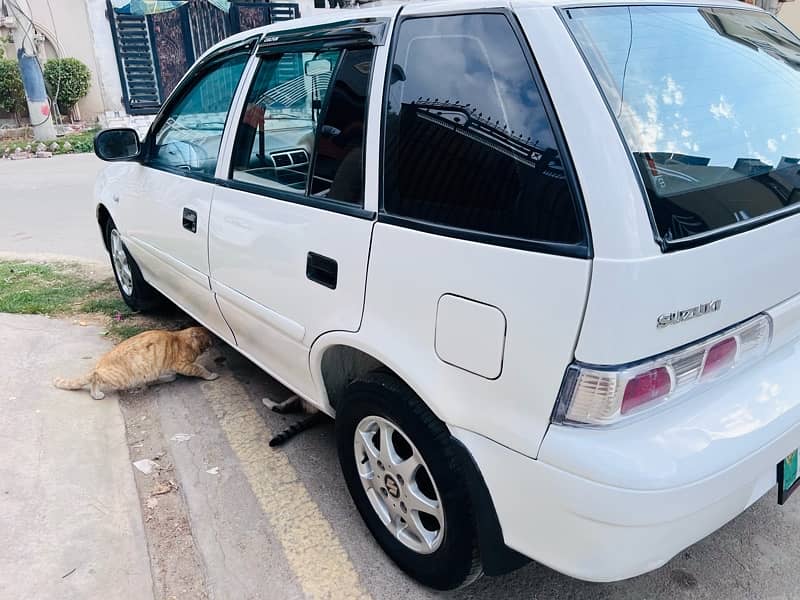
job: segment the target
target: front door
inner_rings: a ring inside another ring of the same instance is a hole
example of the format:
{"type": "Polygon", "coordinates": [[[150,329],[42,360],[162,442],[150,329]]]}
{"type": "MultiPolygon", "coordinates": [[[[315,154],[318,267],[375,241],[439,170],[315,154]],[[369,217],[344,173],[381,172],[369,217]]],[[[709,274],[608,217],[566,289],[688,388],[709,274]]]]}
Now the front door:
{"type": "Polygon", "coordinates": [[[226,320],[230,324],[240,349],[281,381],[311,401],[315,395],[308,363],[309,347],[320,334],[332,330],[356,331],[360,324],[374,211],[364,209],[364,167],[367,100],[375,50],[371,47],[338,46],[317,51],[306,45],[301,51],[286,47],[264,49],[241,112],[241,120],[233,147],[227,183],[216,191],[212,208],[209,247],[212,286],[226,320]]]}
{"type": "Polygon", "coordinates": [[[208,274],[208,224],[214,186],[213,181],[227,114],[248,58],[248,51],[242,49],[215,58],[199,66],[168,104],[155,122],[147,141],[145,157],[137,175],[136,197],[123,206],[126,244],[140,265],[147,280],[184,309],[226,339],[232,341],[231,333],[221,316],[210,289],[208,274]]]}

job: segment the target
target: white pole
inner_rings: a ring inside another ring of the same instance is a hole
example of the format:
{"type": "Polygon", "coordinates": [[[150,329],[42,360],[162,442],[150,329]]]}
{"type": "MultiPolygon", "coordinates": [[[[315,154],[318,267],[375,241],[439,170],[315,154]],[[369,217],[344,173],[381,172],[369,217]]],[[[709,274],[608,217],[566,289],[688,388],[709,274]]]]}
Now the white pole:
{"type": "Polygon", "coordinates": [[[35,140],[40,141],[54,140],[56,136],[55,128],[52,120],[50,106],[45,87],[43,74],[36,53],[33,22],[29,4],[24,0],[27,10],[23,9],[17,0],[5,0],[5,4],[16,25],[13,36],[27,101],[29,116],[35,140]]]}

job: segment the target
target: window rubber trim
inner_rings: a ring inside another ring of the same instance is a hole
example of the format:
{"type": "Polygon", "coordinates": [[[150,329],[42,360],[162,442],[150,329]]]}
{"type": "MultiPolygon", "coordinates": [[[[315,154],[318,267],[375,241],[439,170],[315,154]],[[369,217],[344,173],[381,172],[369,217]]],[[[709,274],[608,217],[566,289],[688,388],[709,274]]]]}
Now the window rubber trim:
{"type": "Polygon", "coordinates": [[[435,223],[423,220],[380,212],[377,219],[378,222],[442,236],[490,245],[568,257],[588,259],[587,249],[584,245],[535,240],[494,234],[435,223]]]}
{"type": "Polygon", "coordinates": [[[307,196],[302,193],[295,193],[262,186],[232,179],[225,180],[221,179],[212,179],[211,182],[221,187],[236,190],[271,199],[328,211],[344,215],[367,220],[375,220],[375,212],[365,209],[360,205],[311,196],[307,196]]]}
{"type": "Polygon", "coordinates": [[[554,109],[551,97],[540,72],[528,40],[512,10],[507,8],[485,8],[470,10],[456,10],[422,14],[404,15],[401,9],[396,18],[386,67],[380,128],[379,182],[378,222],[402,226],[420,231],[487,244],[569,257],[592,259],[594,255],[590,228],[583,196],[559,119],[554,109]],[[486,233],[481,231],[449,226],[386,212],[384,204],[385,196],[385,176],[386,130],[391,74],[402,24],[407,20],[441,17],[476,15],[482,14],[499,14],[505,16],[523,53],[533,80],[539,94],[559,151],[564,168],[571,199],[574,205],[579,228],[584,239],[577,243],[572,244],[486,233]]]}
{"type": "MultiPolygon", "coordinates": [[[[591,4],[589,5],[570,5],[559,7],[554,7],[586,67],[608,111],[621,142],[628,156],[630,165],[634,172],[651,227],[654,241],[664,254],[699,247],[741,233],[752,230],[772,222],[800,213],[800,203],[757,217],[702,233],[674,240],[667,240],[661,235],[656,222],[649,193],[639,168],[614,112],[592,67],[585,52],[577,40],[568,22],[571,18],[569,11],[573,9],[596,8],[629,8],[633,5],[619,4],[591,4]]],[[[718,4],[703,7],[759,12],[761,10],[742,1],[742,6],[737,6],[718,4]]],[[[640,6],[671,6],[692,8],[690,5],[672,2],[661,2],[656,4],[640,6]]],[[[786,26],[773,17],[782,27],[786,26]]]]}

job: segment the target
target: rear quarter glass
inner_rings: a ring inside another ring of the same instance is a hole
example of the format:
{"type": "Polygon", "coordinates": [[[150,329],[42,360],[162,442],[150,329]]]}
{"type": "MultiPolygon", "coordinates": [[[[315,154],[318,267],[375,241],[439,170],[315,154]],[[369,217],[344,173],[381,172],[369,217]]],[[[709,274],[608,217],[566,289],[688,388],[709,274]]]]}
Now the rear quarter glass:
{"type": "Polygon", "coordinates": [[[656,234],[667,245],[745,228],[798,209],[800,174],[800,75],[800,41],[772,16],[755,10],[681,6],[616,6],[568,9],[565,20],[596,79],[634,159],[645,187],[656,234]]]}
{"type": "Polygon", "coordinates": [[[385,119],[384,206],[386,214],[456,231],[492,236],[500,243],[534,241],[578,246],[587,243],[575,200],[568,181],[567,172],[542,94],[522,46],[507,15],[499,13],[478,13],[459,15],[413,16],[401,21],[395,43],[393,76],[387,90],[385,119]]]}

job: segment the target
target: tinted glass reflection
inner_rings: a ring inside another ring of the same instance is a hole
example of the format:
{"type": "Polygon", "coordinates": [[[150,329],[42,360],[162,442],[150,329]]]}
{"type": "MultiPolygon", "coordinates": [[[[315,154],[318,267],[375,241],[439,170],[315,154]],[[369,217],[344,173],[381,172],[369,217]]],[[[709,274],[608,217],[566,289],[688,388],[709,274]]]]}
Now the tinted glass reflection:
{"type": "Polygon", "coordinates": [[[773,17],[753,10],[664,6],[571,8],[568,22],[596,76],[642,173],[660,235],[671,241],[707,232],[777,211],[798,201],[800,146],[800,42],[773,17]]]}
{"type": "Polygon", "coordinates": [[[522,49],[506,17],[499,14],[479,14],[466,16],[417,18],[402,22],[396,46],[388,102],[384,194],[386,212],[440,224],[511,237],[573,243],[581,239],[576,215],[553,134],[536,85],[522,49]]]}
{"type": "Polygon", "coordinates": [[[319,196],[357,204],[361,204],[363,199],[363,153],[367,99],[374,49],[347,50],[338,71],[330,95],[328,108],[317,138],[316,158],[311,194],[319,196]]]}
{"type": "Polygon", "coordinates": [[[154,135],[154,142],[150,164],[156,166],[210,177],[214,175],[228,111],[248,57],[244,55],[237,55],[214,66],[196,78],[180,99],[168,109],[168,116],[154,135]]]}
{"type": "Polygon", "coordinates": [[[248,184],[284,192],[305,194],[317,127],[330,86],[332,74],[341,54],[340,49],[320,52],[290,52],[264,56],[252,84],[237,134],[232,161],[232,178],[248,184]],[[313,70],[326,63],[330,68],[313,70]]]}

